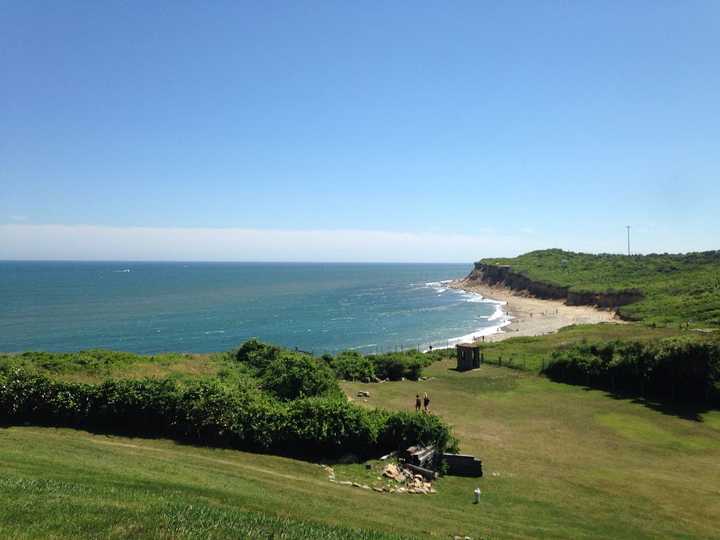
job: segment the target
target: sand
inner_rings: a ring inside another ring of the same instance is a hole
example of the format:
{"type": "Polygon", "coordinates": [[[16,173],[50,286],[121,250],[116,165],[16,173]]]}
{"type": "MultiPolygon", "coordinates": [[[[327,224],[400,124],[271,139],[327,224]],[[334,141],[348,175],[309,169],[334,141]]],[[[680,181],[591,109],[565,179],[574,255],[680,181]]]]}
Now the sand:
{"type": "Polygon", "coordinates": [[[590,306],[569,306],[564,304],[562,300],[546,300],[532,297],[515,292],[507,288],[490,286],[467,280],[458,280],[449,284],[450,287],[461,289],[471,292],[480,294],[484,297],[505,302],[504,310],[512,317],[510,325],[504,327],[497,333],[485,337],[485,341],[498,341],[512,337],[523,336],[537,336],[555,332],[563,327],[576,324],[592,324],[605,322],[622,323],[620,319],[616,317],[614,311],[601,309],[590,306]]]}

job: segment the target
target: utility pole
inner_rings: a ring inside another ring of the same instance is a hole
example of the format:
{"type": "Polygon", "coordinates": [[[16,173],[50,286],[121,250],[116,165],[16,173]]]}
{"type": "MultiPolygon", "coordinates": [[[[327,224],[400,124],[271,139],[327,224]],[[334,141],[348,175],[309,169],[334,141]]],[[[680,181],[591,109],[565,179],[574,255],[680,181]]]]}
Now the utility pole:
{"type": "Polygon", "coordinates": [[[629,225],[626,226],[627,232],[627,246],[628,256],[632,255],[631,254],[630,247],[630,230],[631,226],[629,225]]]}

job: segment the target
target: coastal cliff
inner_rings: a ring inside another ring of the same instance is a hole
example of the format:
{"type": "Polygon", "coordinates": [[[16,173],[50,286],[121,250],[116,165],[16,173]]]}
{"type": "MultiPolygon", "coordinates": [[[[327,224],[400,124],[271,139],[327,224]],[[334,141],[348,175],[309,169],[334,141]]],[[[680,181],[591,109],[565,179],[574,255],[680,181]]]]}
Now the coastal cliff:
{"type": "Polygon", "coordinates": [[[470,274],[465,278],[464,282],[470,284],[476,283],[492,286],[502,286],[512,290],[542,299],[565,300],[566,304],[571,306],[586,305],[612,309],[638,301],[643,298],[643,294],[637,290],[630,290],[599,292],[571,291],[570,287],[535,281],[514,270],[508,265],[499,265],[476,262],[470,274]]]}

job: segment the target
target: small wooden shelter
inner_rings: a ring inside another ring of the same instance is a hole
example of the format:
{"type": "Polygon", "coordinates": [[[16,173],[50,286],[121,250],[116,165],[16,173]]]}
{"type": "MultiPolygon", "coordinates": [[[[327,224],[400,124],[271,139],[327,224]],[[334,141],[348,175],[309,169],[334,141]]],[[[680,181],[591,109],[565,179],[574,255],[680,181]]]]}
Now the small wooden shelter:
{"type": "Polygon", "coordinates": [[[457,363],[457,371],[466,371],[480,367],[482,359],[480,352],[480,343],[461,343],[456,345],[457,363]]]}

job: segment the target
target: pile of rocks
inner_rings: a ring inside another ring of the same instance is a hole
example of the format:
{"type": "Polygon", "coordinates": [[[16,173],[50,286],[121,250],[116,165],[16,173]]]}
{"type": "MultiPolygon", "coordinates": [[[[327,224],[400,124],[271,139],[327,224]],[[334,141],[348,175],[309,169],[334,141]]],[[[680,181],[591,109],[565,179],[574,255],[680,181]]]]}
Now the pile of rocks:
{"type": "Polygon", "coordinates": [[[413,474],[412,471],[394,463],[390,463],[383,468],[382,475],[377,477],[378,480],[392,481],[391,485],[384,482],[382,486],[376,485],[371,486],[357,482],[349,481],[337,481],[334,469],[326,465],[320,465],[328,475],[328,481],[342,485],[351,486],[366,490],[372,490],[383,493],[435,494],[437,492],[432,486],[431,482],[427,481],[419,474],[413,474]]]}
{"type": "Polygon", "coordinates": [[[436,493],[436,491],[432,486],[431,482],[426,481],[421,475],[415,474],[411,471],[398,465],[392,463],[385,466],[383,470],[383,475],[401,485],[396,488],[390,487],[389,492],[424,494],[436,493]]]}

